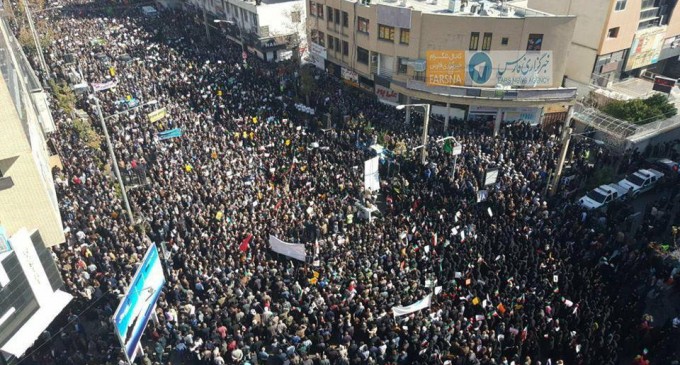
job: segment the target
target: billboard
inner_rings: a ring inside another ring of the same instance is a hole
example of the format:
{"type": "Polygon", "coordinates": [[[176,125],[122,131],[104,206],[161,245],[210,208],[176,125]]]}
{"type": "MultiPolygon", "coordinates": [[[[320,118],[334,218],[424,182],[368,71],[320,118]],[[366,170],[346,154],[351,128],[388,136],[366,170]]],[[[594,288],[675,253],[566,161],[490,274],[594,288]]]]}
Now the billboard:
{"type": "Polygon", "coordinates": [[[466,85],[477,86],[494,87],[498,85],[531,87],[552,86],[553,82],[553,58],[552,51],[499,51],[479,52],[473,51],[467,53],[466,61],[467,69],[466,85]]]}
{"type": "Polygon", "coordinates": [[[494,87],[498,85],[531,87],[552,86],[553,82],[553,68],[552,51],[472,51],[450,50],[426,51],[426,85],[431,86],[469,86],[494,87]]]}
{"type": "Polygon", "coordinates": [[[631,46],[625,70],[627,71],[649,65],[657,62],[662,49],[666,31],[666,27],[658,27],[654,28],[648,29],[636,33],[635,37],[631,46]]]}
{"type": "Polygon", "coordinates": [[[148,250],[125,295],[113,316],[114,332],[119,339],[124,352],[130,363],[134,362],[136,352],[140,339],[147,324],[165,281],[158,250],[154,243],[148,250]]]}
{"type": "Polygon", "coordinates": [[[426,84],[429,86],[456,86],[465,85],[465,60],[466,52],[459,50],[428,50],[426,53],[426,84]]]}

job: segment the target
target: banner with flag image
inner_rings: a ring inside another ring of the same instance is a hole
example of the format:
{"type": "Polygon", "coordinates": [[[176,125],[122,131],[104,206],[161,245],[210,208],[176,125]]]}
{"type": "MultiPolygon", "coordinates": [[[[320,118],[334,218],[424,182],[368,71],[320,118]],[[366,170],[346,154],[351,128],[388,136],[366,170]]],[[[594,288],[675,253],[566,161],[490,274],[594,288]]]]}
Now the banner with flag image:
{"type": "Polygon", "coordinates": [[[180,128],[175,128],[173,129],[161,132],[158,135],[159,140],[163,140],[180,137],[183,135],[182,129],[180,128]]]}

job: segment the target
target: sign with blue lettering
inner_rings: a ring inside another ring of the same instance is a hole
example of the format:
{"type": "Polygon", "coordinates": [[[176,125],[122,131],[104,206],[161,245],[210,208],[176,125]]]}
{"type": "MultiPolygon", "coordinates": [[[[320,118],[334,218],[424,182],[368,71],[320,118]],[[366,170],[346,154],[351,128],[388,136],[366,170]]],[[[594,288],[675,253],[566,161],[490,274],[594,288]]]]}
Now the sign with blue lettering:
{"type": "Polygon", "coordinates": [[[475,86],[495,87],[499,85],[506,86],[539,87],[553,87],[553,72],[552,51],[502,51],[476,52],[467,52],[467,70],[466,85],[475,86]]]}

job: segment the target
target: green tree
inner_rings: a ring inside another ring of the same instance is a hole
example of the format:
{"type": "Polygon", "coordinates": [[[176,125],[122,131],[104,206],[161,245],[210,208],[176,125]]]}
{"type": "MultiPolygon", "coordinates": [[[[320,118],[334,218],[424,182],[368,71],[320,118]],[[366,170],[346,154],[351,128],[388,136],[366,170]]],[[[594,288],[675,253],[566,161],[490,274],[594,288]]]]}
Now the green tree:
{"type": "Polygon", "coordinates": [[[637,99],[626,101],[613,101],[602,108],[603,112],[616,118],[634,123],[639,125],[650,123],[662,119],[669,118],[677,114],[677,108],[669,102],[667,97],[660,94],[656,94],[649,98],[643,100],[637,99]]]}
{"type": "Polygon", "coordinates": [[[306,104],[308,107],[310,104],[310,95],[314,93],[317,88],[313,73],[311,71],[308,67],[304,67],[300,69],[300,87],[302,92],[305,96],[306,104]]]}

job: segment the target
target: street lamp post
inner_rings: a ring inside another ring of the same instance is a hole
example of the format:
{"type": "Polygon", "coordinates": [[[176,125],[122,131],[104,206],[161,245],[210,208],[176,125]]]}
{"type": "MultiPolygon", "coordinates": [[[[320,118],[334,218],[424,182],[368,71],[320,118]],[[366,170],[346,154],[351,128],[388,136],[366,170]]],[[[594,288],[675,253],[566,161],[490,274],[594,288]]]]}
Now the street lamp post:
{"type": "Polygon", "coordinates": [[[396,106],[397,110],[401,110],[407,107],[413,107],[418,106],[423,107],[425,112],[422,139],[421,161],[422,165],[426,163],[426,159],[428,138],[429,121],[430,117],[430,112],[431,104],[404,104],[396,106]]]}
{"type": "Polygon", "coordinates": [[[133,214],[122,177],[119,170],[118,163],[105,120],[110,118],[132,110],[140,108],[144,106],[156,104],[157,100],[153,100],[122,112],[117,113],[104,117],[99,100],[95,91],[93,97],[95,101],[97,112],[105,138],[108,149],[110,159],[113,166],[113,169],[120,187],[127,214],[131,224],[135,223],[133,214]]]}
{"type": "Polygon", "coordinates": [[[573,130],[570,126],[570,123],[573,116],[573,107],[570,107],[568,112],[567,117],[563,126],[562,135],[562,145],[560,154],[555,174],[554,173],[552,184],[551,182],[550,195],[552,196],[556,194],[565,161],[567,154],[573,130]]]}
{"type": "Polygon", "coordinates": [[[245,46],[243,38],[242,33],[241,27],[235,22],[230,20],[216,19],[215,18],[214,23],[224,23],[236,26],[238,30],[240,44],[241,42],[242,52],[245,52],[245,46]]]}

